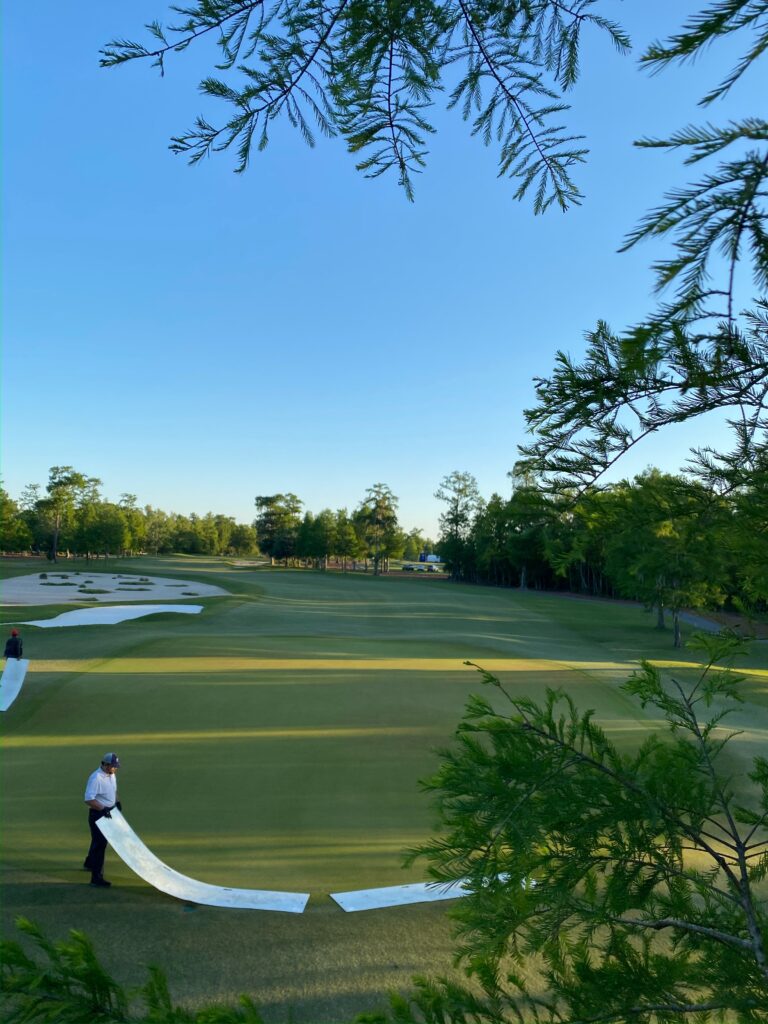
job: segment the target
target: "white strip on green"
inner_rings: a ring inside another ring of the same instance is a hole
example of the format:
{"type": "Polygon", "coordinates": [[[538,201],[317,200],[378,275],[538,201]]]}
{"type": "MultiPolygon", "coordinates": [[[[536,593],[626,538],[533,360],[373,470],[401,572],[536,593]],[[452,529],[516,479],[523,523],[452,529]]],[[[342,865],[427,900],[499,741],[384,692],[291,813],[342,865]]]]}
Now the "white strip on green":
{"type": "Polygon", "coordinates": [[[412,883],[394,886],[330,894],[332,899],[345,911],[351,912],[454,899],[467,895],[468,889],[464,881],[460,880],[449,884],[433,883],[412,883]]]}
{"type": "Polygon", "coordinates": [[[230,888],[208,884],[182,875],[164,863],[150,851],[132,829],[120,811],[113,809],[110,818],[98,819],[97,824],[116,853],[132,871],[159,891],[186,902],[217,907],[303,913],[310,894],[262,890],[230,888]]]}
{"type": "Polygon", "coordinates": [[[120,605],[88,608],[69,611],[49,619],[27,621],[19,624],[44,628],[94,625],[111,625],[145,616],[167,612],[173,612],[181,614],[197,614],[202,611],[203,606],[179,604],[149,604],[145,605],[120,605]]]}
{"type": "Polygon", "coordinates": [[[29,665],[29,660],[25,659],[8,658],[0,680],[0,711],[6,711],[11,705],[19,694],[29,665]]]}

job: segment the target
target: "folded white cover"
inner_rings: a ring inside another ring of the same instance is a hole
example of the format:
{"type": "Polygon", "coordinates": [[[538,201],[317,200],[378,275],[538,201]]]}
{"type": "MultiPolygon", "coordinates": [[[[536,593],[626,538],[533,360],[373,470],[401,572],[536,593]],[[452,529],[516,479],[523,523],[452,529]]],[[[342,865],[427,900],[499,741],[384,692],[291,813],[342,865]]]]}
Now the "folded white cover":
{"type": "Polygon", "coordinates": [[[22,659],[8,658],[0,680],[0,711],[6,711],[17,697],[23,683],[29,664],[29,659],[22,659]]]}
{"type": "Polygon", "coordinates": [[[97,819],[97,824],[118,856],[141,878],[160,891],[187,902],[218,907],[279,911],[291,913],[302,913],[309,898],[309,894],[222,887],[198,881],[183,875],[166,865],[150,851],[132,829],[120,811],[113,809],[110,818],[97,819]]]}
{"type": "Polygon", "coordinates": [[[459,898],[467,894],[465,883],[460,880],[447,885],[436,883],[412,883],[394,886],[330,894],[332,899],[345,911],[350,912],[453,899],[459,898]]]}

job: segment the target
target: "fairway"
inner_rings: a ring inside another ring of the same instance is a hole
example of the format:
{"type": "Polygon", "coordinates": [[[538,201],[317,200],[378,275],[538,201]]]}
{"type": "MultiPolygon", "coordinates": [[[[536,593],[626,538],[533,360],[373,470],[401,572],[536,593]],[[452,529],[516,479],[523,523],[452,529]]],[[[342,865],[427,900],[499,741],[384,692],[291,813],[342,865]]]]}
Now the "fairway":
{"type": "MultiPolygon", "coordinates": [[[[168,970],[172,991],[200,998],[252,993],[270,1021],[339,1021],[380,1003],[387,989],[404,985],[412,973],[449,970],[450,944],[444,906],[416,906],[345,916],[327,893],[422,881],[423,865],[402,869],[402,852],[428,835],[435,815],[418,782],[438,765],[435,749],[448,743],[467,696],[482,686],[468,659],[498,674],[511,693],[541,696],[546,687],[564,687],[623,742],[636,743],[655,723],[616,688],[642,656],[692,672],[697,658],[688,650],[675,657],[670,636],[655,632],[653,618],[634,606],[452,584],[443,580],[238,568],[222,559],[144,558],[116,564],[117,569],[216,585],[228,596],[188,599],[204,604],[201,615],[164,614],[115,624],[52,629],[22,628],[30,670],[17,702],[3,715],[4,933],[18,913],[32,917],[57,937],[72,927],[86,930],[122,982],[139,983],[144,963],[157,962],[168,970]],[[81,866],[88,839],[81,790],[105,750],[120,753],[119,790],[126,818],[154,853],[178,872],[215,885],[311,893],[303,916],[189,907],[148,887],[108,851],[106,874],[115,884],[109,892],[93,891],[81,866]]],[[[768,723],[768,675],[765,643],[750,655],[746,688],[751,700],[736,755],[757,753],[768,723]]],[[[4,623],[30,618],[29,609],[2,608],[4,623]]],[[[60,614],[67,605],[34,608],[35,619],[60,614]]],[[[6,573],[29,572],[34,566],[10,563],[6,573]]]]}

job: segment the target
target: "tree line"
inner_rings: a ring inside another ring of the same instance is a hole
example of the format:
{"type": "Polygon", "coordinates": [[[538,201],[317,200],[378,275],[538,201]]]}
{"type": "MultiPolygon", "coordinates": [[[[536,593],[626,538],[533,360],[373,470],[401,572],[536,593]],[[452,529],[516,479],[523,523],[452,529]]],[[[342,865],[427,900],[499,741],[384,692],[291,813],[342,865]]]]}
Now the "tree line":
{"type": "Polygon", "coordinates": [[[192,554],[248,554],[258,550],[256,533],[252,525],[237,523],[233,517],[209,512],[203,516],[168,513],[148,505],[140,508],[134,495],[123,493],[118,502],[107,501],[100,492],[101,481],[67,466],[53,466],[44,489],[35,483],[26,487],[17,502],[0,486],[0,552],[43,552],[54,562],[63,551],[85,557],[127,555],[149,552],[153,554],[179,553],[192,554]]]}
{"type": "Polygon", "coordinates": [[[327,568],[330,558],[335,559],[345,571],[349,565],[354,569],[358,562],[371,563],[375,575],[388,571],[390,558],[417,559],[422,552],[433,552],[434,542],[417,529],[406,532],[398,522],[398,499],[386,484],[378,483],[367,489],[361,503],[350,513],[345,507],[334,511],[327,508],[316,514],[308,510],[302,511],[302,501],[293,493],[257,496],[255,500],[257,514],[254,523],[260,550],[274,561],[285,564],[310,563],[319,568],[327,568]]]}
{"type": "Polygon", "coordinates": [[[140,507],[135,496],[124,492],[117,503],[106,500],[100,492],[101,481],[67,466],[53,466],[44,488],[34,483],[26,487],[17,502],[0,486],[0,552],[43,552],[54,562],[62,551],[86,557],[143,554],[241,555],[263,553],[275,563],[327,567],[331,558],[339,561],[343,569],[371,562],[375,574],[387,570],[390,558],[417,559],[422,551],[432,551],[435,543],[418,530],[404,531],[397,518],[398,499],[386,484],[374,484],[351,513],[345,508],[334,511],[327,508],[316,514],[303,508],[303,502],[293,493],[256,496],[256,519],[250,524],[238,523],[233,517],[209,512],[204,515],[169,513],[149,505],[140,507]]]}
{"type": "Polygon", "coordinates": [[[312,513],[293,492],[256,496],[254,523],[245,524],[223,514],[183,515],[137,504],[135,496],[124,493],[116,503],[102,498],[99,481],[68,466],[51,468],[46,488],[30,484],[17,503],[0,487],[0,551],[38,551],[55,560],[62,550],[84,556],[177,553],[211,555],[262,553],[276,563],[326,568],[332,560],[344,570],[371,564],[374,574],[388,571],[390,558],[417,559],[422,552],[439,551],[454,581],[632,599],[656,609],[659,627],[663,627],[667,610],[672,616],[676,645],[680,643],[679,613],[684,607],[727,608],[750,614],[768,610],[768,470],[752,474],[744,485],[724,492],[706,480],[649,469],[635,478],[582,494],[554,493],[530,472],[511,472],[512,495],[481,498],[476,480],[470,473],[455,471],[444,478],[434,496],[444,503],[437,544],[417,529],[406,532],[398,522],[398,499],[385,483],[373,484],[353,511],[343,508],[312,513]]]}
{"type": "Polygon", "coordinates": [[[576,593],[636,600],[657,611],[658,625],[663,628],[665,609],[672,614],[676,647],[680,644],[679,612],[684,608],[730,608],[746,614],[763,613],[768,609],[768,472],[755,473],[740,487],[725,492],[698,478],[650,469],[632,479],[581,494],[554,493],[529,473],[511,473],[513,488],[509,499],[494,493],[487,501],[481,498],[475,478],[467,472],[454,472],[444,479],[435,495],[447,505],[440,519],[439,548],[453,579],[497,585],[571,591],[576,593]]]}

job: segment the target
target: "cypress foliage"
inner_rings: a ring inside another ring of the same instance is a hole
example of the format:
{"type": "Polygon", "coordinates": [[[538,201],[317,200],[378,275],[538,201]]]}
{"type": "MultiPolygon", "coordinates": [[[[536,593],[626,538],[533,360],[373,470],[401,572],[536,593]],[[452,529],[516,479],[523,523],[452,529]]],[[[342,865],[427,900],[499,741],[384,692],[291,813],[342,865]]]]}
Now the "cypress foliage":
{"type": "Polygon", "coordinates": [[[42,963],[27,954],[21,943],[7,940],[0,943],[0,991],[4,998],[3,1021],[7,1024],[264,1024],[253,1000],[241,995],[239,1007],[209,1003],[195,1011],[173,1004],[164,972],[156,967],[148,967],[148,980],[137,992],[128,991],[110,976],[98,959],[91,941],[82,931],[72,930],[67,939],[52,943],[29,919],[17,918],[17,928],[44,954],[42,963]]]}
{"type": "Polygon", "coordinates": [[[586,158],[582,137],[571,135],[561,122],[568,108],[562,98],[578,79],[580,41],[587,28],[604,33],[620,52],[629,50],[629,38],[618,25],[596,12],[596,0],[572,0],[567,4],[545,0],[500,4],[493,0],[425,0],[379,3],[368,0],[293,0],[269,4],[266,0],[197,0],[184,7],[171,6],[172,24],[147,24],[148,42],[115,39],[102,50],[101,66],[110,67],[134,60],[147,60],[164,73],[166,60],[213,32],[222,53],[214,75],[202,79],[200,92],[223,102],[230,112],[216,125],[199,116],[192,128],[172,140],[171,149],[195,163],[211,153],[232,148],[236,153],[236,170],[243,173],[254,150],[268,145],[271,122],[285,117],[311,147],[316,133],[342,137],[364,175],[372,178],[393,170],[408,199],[413,199],[413,177],[425,165],[427,138],[434,130],[427,113],[446,84],[443,77],[451,69],[449,108],[457,107],[484,144],[497,146],[499,175],[514,178],[517,198],[532,195],[535,212],[543,212],[552,205],[564,210],[581,199],[571,171],[586,158]]]}
{"type": "Polygon", "coordinates": [[[632,751],[617,748],[593,719],[561,691],[550,691],[543,705],[507,693],[499,680],[482,671],[490,696],[471,698],[439,771],[424,784],[436,797],[441,826],[438,835],[412,854],[426,860],[436,884],[468,879],[470,894],[453,909],[459,940],[457,955],[473,984],[421,979],[409,999],[393,999],[392,1018],[400,1023],[459,1024],[512,1021],[567,1024],[606,1021],[734,1020],[742,1024],[768,1020],[768,908],[763,885],[768,869],[768,760],[756,756],[748,774],[737,774],[726,750],[734,734],[721,724],[741,698],[741,678],[730,666],[744,642],[727,635],[698,637],[693,645],[705,655],[702,671],[664,683],[657,669],[646,662],[622,687],[627,696],[656,710],[665,728],[632,751]]]}

